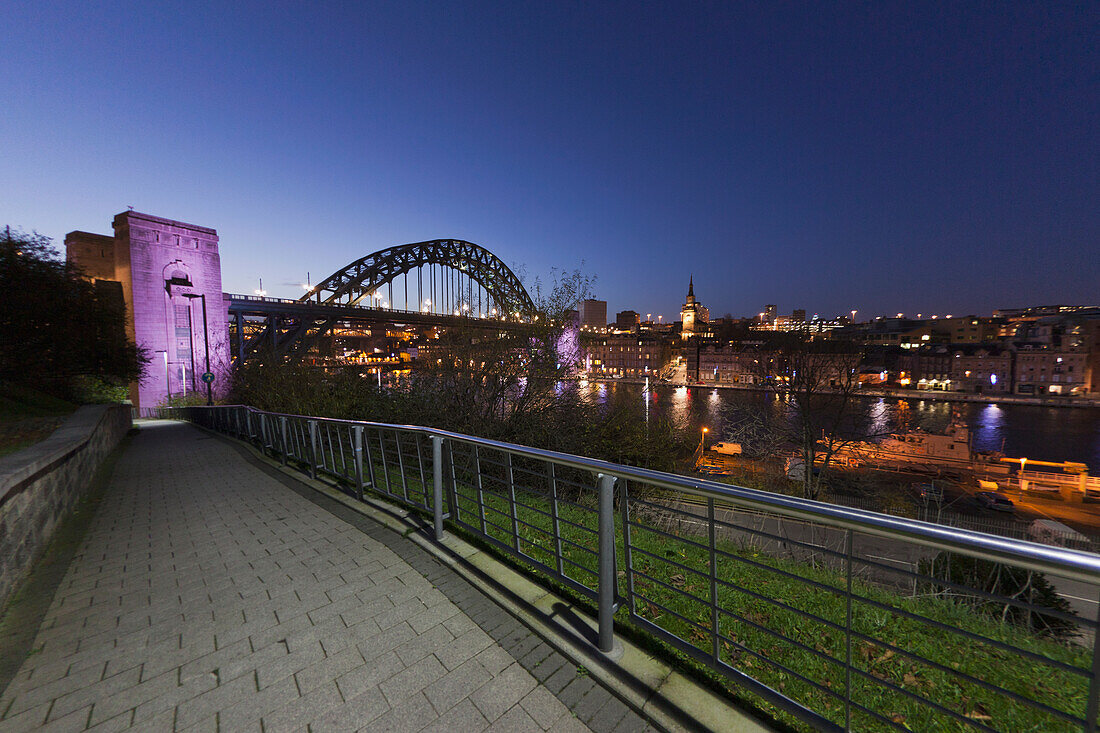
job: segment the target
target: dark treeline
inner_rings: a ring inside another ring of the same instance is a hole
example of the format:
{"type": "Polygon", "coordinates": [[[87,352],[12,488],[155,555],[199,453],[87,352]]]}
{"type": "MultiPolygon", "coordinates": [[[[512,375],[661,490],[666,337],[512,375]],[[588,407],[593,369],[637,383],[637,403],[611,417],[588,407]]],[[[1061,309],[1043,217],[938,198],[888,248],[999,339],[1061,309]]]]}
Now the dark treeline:
{"type": "Polygon", "coordinates": [[[122,291],[119,283],[87,280],[80,269],[58,257],[47,237],[6,228],[0,234],[0,381],[24,385],[68,399],[86,401],[107,398],[125,399],[125,385],[141,377],[147,356],[128,339],[126,332],[126,314],[122,291]]]}
{"type": "Polygon", "coordinates": [[[669,419],[644,417],[642,405],[626,396],[601,405],[571,383],[579,355],[575,332],[563,326],[565,312],[584,296],[589,281],[577,273],[558,279],[545,297],[537,298],[538,318],[524,333],[497,334],[475,329],[449,331],[421,351],[412,373],[380,390],[372,376],[353,368],[328,370],[286,364],[272,358],[260,359],[237,371],[231,399],[257,408],[297,414],[426,426],[488,438],[667,471],[679,468],[691,452],[690,438],[669,419]]]}

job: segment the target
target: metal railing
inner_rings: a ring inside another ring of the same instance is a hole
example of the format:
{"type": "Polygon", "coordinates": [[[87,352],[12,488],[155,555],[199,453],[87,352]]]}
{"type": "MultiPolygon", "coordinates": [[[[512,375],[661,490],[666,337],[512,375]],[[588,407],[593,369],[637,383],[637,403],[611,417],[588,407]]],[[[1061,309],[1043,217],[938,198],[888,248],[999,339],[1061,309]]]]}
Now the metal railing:
{"type": "Polygon", "coordinates": [[[820,730],[936,730],[948,727],[981,730],[1096,730],[1100,689],[1099,606],[1100,556],[480,438],[430,428],[274,414],[240,406],[176,408],[162,412],[250,442],[284,463],[331,481],[356,498],[371,492],[430,515],[437,540],[449,525],[490,544],[534,571],[590,599],[597,610],[600,650],[611,651],[616,618],[719,673],[729,686],[752,690],[775,709],[820,730]]]}

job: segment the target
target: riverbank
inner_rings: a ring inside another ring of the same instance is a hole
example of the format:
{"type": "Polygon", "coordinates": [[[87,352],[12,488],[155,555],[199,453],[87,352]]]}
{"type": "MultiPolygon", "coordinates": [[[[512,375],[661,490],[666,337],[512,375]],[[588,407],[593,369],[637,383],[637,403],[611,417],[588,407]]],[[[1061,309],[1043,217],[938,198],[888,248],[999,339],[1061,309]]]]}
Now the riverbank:
{"type": "MultiPolygon", "coordinates": [[[[965,402],[969,403],[1030,405],[1049,407],[1100,407],[1100,398],[1084,397],[1033,397],[1017,395],[994,395],[922,390],[883,389],[863,389],[853,393],[857,396],[874,399],[886,398],[909,399],[949,402],[965,402]]],[[[735,385],[700,382],[694,383],[679,381],[650,382],[654,386],[683,387],[696,387],[743,392],[776,393],[776,388],[741,384],[735,385]]],[[[585,377],[590,382],[604,383],[645,384],[646,379],[585,377]]]]}

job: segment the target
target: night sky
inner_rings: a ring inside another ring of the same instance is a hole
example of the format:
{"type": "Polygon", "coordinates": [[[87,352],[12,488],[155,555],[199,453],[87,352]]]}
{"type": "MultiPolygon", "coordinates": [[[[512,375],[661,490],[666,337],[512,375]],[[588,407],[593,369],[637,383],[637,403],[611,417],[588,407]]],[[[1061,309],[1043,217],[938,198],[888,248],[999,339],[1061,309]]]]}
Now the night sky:
{"type": "Polygon", "coordinates": [[[860,319],[883,314],[984,313],[1001,306],[1100,302],[1100,4],[1087,3],[872,3],[822,9],[821,4],[737,3],[399,3],[180,3],[0,3],[5,29],[0,61],[0,159],[6,180],[0,200],[0,221],[61,239],[71,229],[109,233],[111,217],[127,207],[219,229],[225,289],[251,293],[261,276],[270,295],[298,297],[308,270],[313,283],[360,256],[394,244],[450,237],[478,242],[533,278],[576,268],[597,277],[595,295],[608,301],[609,315],[627,308],[676,320],[691,273],[697,295],[713,314],[755,315],[769,302],[831,317],[858,308],[860,319]]]}

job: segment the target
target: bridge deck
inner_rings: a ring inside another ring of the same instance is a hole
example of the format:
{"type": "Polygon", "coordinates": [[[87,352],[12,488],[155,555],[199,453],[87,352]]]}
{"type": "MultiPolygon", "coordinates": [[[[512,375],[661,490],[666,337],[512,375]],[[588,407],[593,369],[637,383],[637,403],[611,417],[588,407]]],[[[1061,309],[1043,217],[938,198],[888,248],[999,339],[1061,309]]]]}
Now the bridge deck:
{"type": "Polygon", "coordinates": [[[344,521],[238,453],[234,447],[179,422],[146,422],[117,464],[109,489],[43,619],[32,651],[0,698],[0,731],[115,729],[329,730],[641,730],[646,724],[484,596],[408,540],[365,519],[344,521]]]}

